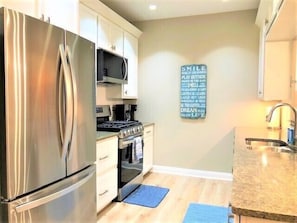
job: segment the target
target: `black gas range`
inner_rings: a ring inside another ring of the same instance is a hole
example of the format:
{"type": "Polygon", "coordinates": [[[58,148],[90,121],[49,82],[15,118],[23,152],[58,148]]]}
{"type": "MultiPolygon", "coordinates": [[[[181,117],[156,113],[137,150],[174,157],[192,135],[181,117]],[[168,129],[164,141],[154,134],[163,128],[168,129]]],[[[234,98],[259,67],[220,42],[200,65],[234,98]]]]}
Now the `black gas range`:
{"type": "Polygon", "coordinates": [[[137,188],[142,183],[143,179],[143,150],[144,146],[143,139],[143,126],[141,122],[137,121],[110,121],[111,111],[109,106],[103,105],[105,106],[97,106],[96,109],[97,127],[97,131],[119,132],[118,133],[118,195],[115,201],[121,201],[137,188]]]}

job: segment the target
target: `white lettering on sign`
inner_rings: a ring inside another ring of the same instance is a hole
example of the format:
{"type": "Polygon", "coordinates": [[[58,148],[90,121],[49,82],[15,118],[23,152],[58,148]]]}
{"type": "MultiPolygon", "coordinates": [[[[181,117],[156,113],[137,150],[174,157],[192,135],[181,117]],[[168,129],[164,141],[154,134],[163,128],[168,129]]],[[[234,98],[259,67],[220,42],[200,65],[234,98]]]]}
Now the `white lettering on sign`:
{"type": "Polygon", "coordinates": [[[180,109],[181,117],[186,118],[205,118],[206,114],[206,106],[207,76],[207,69],[206,65],[185,65],[181,67],[181,98],[180,109]]]}

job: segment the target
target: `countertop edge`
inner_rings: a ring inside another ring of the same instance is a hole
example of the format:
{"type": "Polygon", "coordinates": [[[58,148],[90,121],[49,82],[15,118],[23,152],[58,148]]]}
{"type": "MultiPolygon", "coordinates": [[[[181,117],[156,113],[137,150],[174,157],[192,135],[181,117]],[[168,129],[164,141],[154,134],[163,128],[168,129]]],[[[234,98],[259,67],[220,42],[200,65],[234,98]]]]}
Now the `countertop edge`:
{"type": "Polygon", "coordinates": [[[287,215],[276,213],[272,213],[260,211],[251,210],[239,208],[232,206],[232,204],[231,203],[232,209],[232,213],[239,215],[250,217],[259,218],[276,221],[295,222],[297,222],[297,217],[295,216],[287,215]]]}
{"type": "Polygon", "coordinates": [[[153,125],[155,125],[155,123],[151,122],[142,122],[143,126],[146,127],[153,125]]]}
{"type": "Polygon", "coordinates": [[[96,134],[96,141],[98,141],[112,137],[117,136],[118,136],[118,132],[113,132],[101,131],[97,131],[96,134]]]}

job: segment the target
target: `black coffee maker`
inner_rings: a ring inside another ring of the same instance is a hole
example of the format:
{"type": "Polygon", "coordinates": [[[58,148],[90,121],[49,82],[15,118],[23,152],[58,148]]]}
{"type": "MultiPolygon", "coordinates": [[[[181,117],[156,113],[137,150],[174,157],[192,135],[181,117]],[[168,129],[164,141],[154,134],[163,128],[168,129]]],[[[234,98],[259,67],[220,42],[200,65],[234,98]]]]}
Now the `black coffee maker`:
{"type": "Polygon", "coordinates": [[[135,121],[135,117],[134,114],[137,109],[137,105],[135,104],[116,104],[112,106],[113,110],[113,120],[124,121],[135,121]]]}

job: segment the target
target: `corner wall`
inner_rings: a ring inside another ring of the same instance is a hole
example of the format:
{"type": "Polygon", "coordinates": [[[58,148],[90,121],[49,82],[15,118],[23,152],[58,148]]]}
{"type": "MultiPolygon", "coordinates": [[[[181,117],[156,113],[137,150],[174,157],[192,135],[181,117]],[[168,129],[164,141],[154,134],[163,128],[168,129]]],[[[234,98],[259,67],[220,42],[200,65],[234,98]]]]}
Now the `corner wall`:
{"type": "Polygon", "coordinates": [[[156,124],[154,156],[154,165],[222,172],[232,172],[233,131],[235,126],[266,126],[265,117],[266,107],[270,104],[260,101],[257,96],[258,50],[259,30],[255,24],[256,10],[249,10],[237,12],[207,15],[144,22],[140,22],[135,24],[143,33],[139,40],[139,89],[138,110],[136,116],[140,121],[150,121],[156,124]],[[207,105],[207,117],[203,120],[195,120],[183,119],[179,117],[180,87],[180,67],[187,64],[206,64],[208,68],[207,105]]]}

